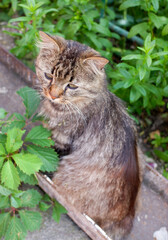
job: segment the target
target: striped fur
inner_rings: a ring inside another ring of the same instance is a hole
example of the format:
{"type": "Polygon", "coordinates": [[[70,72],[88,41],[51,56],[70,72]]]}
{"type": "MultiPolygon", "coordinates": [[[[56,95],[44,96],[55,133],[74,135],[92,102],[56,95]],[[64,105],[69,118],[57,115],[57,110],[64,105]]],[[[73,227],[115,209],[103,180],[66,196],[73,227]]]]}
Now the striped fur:
{"type": "Polygon", "coordinates": [[[58,190],[61,193],[67,196],[67,201],[70,201],[77,208],[95,220],[100,226],[106,230],[110,230],[113,237],[116,240],[122,239],[131,229],[136,207],[136,201],[140,186],[140,165],[137,150],[136,132],[132,121],[126,112],[120,100],[114,95],[107,90],[106,78],[105,73],[103,68],[107,61],[101,57],[98,52],[86,46],[74,41],[67,41],[58,37],[51,37],[42,33],[41,38],[43,42],[39,55],[36,62],[36,69],[41,88],[41,93],[43,97],[41,112],[48,120],[48,128],[52,130],[52,134],[56,148],[61,153],[61,160],[58,170],[54,175],[53,180],[58,190]],[[49,82],[44,73],[52,74],[53,79],[49,82]],[[77,88],[72,90],[67,85],[72,82],[77,88]],[[57,43],[53,49],[54,40],[57,43]]]}

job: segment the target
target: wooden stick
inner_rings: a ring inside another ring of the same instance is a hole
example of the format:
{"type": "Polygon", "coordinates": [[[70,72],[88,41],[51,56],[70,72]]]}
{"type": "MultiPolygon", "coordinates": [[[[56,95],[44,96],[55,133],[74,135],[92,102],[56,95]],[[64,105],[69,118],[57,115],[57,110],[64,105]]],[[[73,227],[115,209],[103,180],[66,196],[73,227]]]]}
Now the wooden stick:
{"type": "Polygon", "coordinates": [[[83,214],[76,210],[76,208],[68,202],[66,200],[63,196],[58,193],[56,187],[53,183],[49,177],[40,173],[36,173],[37,179],[38,177],[39,186],[52,198],[56,199],[59,203],[65,207],[68,212],[69,217],[93,240],[112,240],[112,239],[108,237],[106,233],[88,216],[85,214],[83,214]]]}

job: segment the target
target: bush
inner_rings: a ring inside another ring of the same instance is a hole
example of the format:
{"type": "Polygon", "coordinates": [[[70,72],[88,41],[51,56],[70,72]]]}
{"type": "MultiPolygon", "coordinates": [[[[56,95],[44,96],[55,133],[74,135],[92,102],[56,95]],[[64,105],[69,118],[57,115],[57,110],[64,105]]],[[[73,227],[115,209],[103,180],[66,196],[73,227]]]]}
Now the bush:
{"type": "MultiPolygon", "coordinates": [[[[14,113],[5,120],[0,120],[0,238],[4,237],[5,240],[24,239],[28,231],[33,231],[40,228],[42,220],[42,216],[38,209],[45,211],[52,207],[53,209],[53,218],[58,222],[60,218],[60,214],[67,211],[56,201],[47,195],[43,195],[32,186],[38,184],[35,173],[40,170],[46,172],[51,172],[56,170],[58,163],[58,156],[54,149],[50,147],[54,145],[54,143],[51,139],[51,132],[40,125],[31,128],[29,132],[26,130],[28,125],[31,125],[41,119],[35,112],[40,102],[39,95],[31,88],[26,87],[19,90],[17,93],[22,97],[26,110],[24,116],[18,113],[14,113]],[[23,190],[22,183],[28,184],[27,190],[23,190]]],[[[2,108],[0,110],[0,119],[4,119],[8,113],[2,108]]]]}

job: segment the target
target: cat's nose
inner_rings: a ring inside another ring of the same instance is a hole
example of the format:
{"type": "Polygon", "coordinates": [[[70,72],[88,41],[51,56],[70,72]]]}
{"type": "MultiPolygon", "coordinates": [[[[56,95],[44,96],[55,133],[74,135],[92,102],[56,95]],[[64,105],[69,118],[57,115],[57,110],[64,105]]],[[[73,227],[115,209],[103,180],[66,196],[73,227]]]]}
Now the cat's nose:
{"type": "Polygon", "coordinates": [[[53,100],[60,97],[63,93],[63,90],[61,88],[54,85],[52,85],[49,90],[50,95],[53,100]]]}

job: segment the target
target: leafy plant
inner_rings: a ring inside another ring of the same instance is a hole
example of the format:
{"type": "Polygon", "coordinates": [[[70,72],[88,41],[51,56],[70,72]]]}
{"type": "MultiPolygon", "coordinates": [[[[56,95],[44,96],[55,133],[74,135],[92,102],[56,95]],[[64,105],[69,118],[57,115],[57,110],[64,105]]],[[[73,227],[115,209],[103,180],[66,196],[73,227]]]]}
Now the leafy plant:
{"type": "Polygon", "coordinates": [[[17,4],[23,11],[23,16],[16,18],[10,19],[8,27],[15,29],[15,32],[5,31],[7,33],[12,36],[16,38],[15,42],[16,46],[10,51],[14,54],[19,58],[23,58],[28,61],[35,58],[38,51],[35,45],[36,38],[40,35],[38,33],[41,29],[45,32],[51,34],[57,34],[62,36],[68,39],[73,39],[91,46],[96,49],[109,59],[111,59],[112,55],[112,43],[111,38],[121,39],[119,35],[110,31],[109,26],[109,21],[114,19],[115,15],[113,10],[109,8],[105,8],[104,12],[106,17],[100,18],[100,12],[103,7],[103,2],[101,5],[100,3],[95,6],[90,0],[85,0],[81,1],[77,0],[73,1],[72,0],[62,1],[53,1],[53,4],[50,0],[46,1],[26,0],[25,4],[17,4]],[[14,22],[18,24],[13,25],[14,22]],[[84,39],[83,36],[87,36],[84,39]]]}
{"type": "Polygon", "coordinates": [[[15,32],[4,31],[7,33],[12,36],[16,37],[16,47],[15,47],[11,50],[17,57],[22,58],[26,56],[26,59],[30,60],[31,57],[31,59],[36,57],[37,53],[37,49],[35,46],[36,36],[38,36],[38,32],[41,27],[43,23],[43,21],[47,14],[51,12],[56,12],[57,10],[48,6],[50,2],[49,0],[47,1],[42,1],[28,0],[23,4],[18,4],[19,7],[23,10],[24,16],[23,16],[9,20],[9,27],[14,28],[15,32]],[[18,23],[18,25],[10,25],[14,22],[18,23]]]}
{"type": "Polygon", "coordinates": [[[1,120],[7,117],[7,113],[4,109],[0,108],[0,126],[1,130],[0,137],[0,211],[0,238],[3,237],[7,240],[18,239],[24,239],[28,231],[33,231],[39,229],[42,221],[41,213],[37,209],[38,206],[42,211],[46,211],[48,208],[53,207],[53,218],[58,222],[60,218],[60,214],[67,211],[58,203],[47,195],[41,196],[43,195],[31,186],[38,184],[37,183],[36,174],[39,170],[47,172],[55,171],[58,163],[58,155],[51,146],[55,145],[51,138],[51,132],[43,127],[42,125],[32,127],[28,133],[27,126],[32,124],[32,123],[40,120],[40,117],[35,113],[40,101],[39,96],[36,91],[28,87],[24,87],[17,92],[22,97],[26,110],[24,116],[18,113],[14,113],[5,120],[1,120]],[[22,183],[29,184],[30,188],[23,190],[22,183]]]}
{"type": "Polygon", "coordinates": [[[163,175],[167,178],[168,178],[168,174],[166,170],[168,166],[168,152],[167,148],[168,144],[168,137],[165,137],[161,136],[160,132],[156,131],[155,133],[154,131],[154,135],[153,137],[153,133],[151,137],[153,140],[151,141],[152,145],[153,143],[154,149],[153,151],[156,156],[160,159],[165,162],[165,168],[163,170],[163,175]]]}
{"type": "Polygon", "coordinates": [[[2,8],[2,12],[0,11],[1,13],[0,14],[0,21],[8,21],[13,14],[13,13],[17,11],[15,10],[18,10],[18,1],[20,0],[2,0],[0,3],[0,10],[1,10],[2,8]]]}
{"type": "Polygon", "coordinates": [[[115,72],[110,74],[113,79],[112,91],[116,92],[119,96],[132,105],[134,105],[133,110],[141,113],[144,108],[149,114],[149,111],[157,106],[163,106],[164,104],[163,98],[168,96],[168,82],[166,77],[167,71],[167,59],[168,51],[156,51],[156,41],[151,39],[150,33],[146,38],[144,43],[144,47],[137,47],[141,52],[139,53],[127,55],[122,58],[122,60],[129,61],[133,64],[123,63],[118,64],[115,72]],[[116,83],[114,85],[114,79],[116,79],[116,83]]]}

